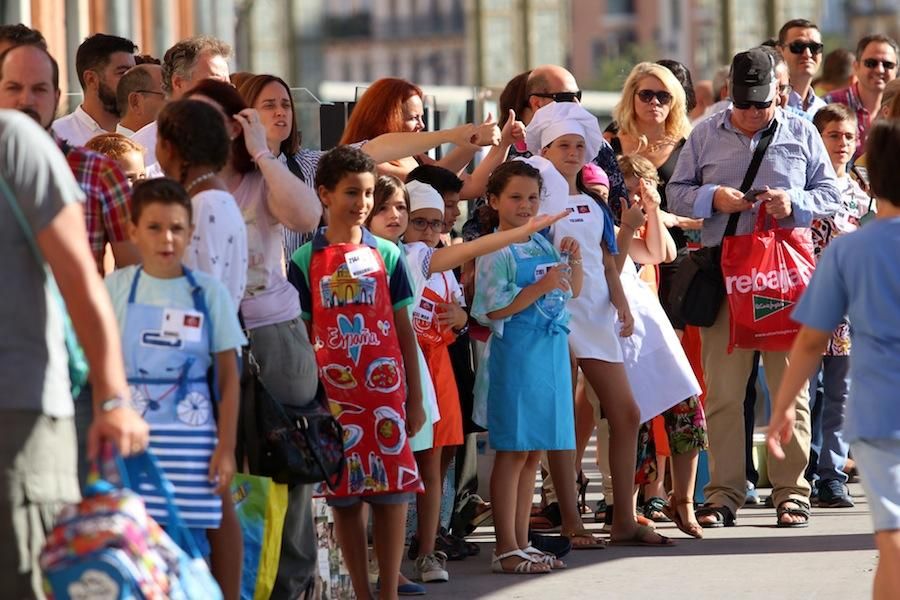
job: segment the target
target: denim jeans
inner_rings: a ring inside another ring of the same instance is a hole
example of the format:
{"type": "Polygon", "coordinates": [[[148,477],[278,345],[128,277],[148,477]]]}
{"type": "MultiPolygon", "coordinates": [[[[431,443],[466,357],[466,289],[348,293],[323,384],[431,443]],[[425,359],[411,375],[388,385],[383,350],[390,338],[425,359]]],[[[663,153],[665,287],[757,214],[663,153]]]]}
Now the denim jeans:
{"type": "MultiPolygon", "coordinates": [[[[850,385],[849,370],[850,356],[824,356],[819,370],[810,380],[810,402],[818,402],[821,406],[821,431],[818,448],[811,449],[811,454],[817,451],[818,462],[813,479],[823,480],[835,479],[845,484],[849,477],[843,472],[849,453],[849,444],[843,439],[842,430],[844,421],[845,407],[850,385]],[[820,375],[822,384],[822,393],[819,397],[816,392],[820,375]]],[[[813,423],[813,446],[816,442],[815,421],[813,423]]]]}

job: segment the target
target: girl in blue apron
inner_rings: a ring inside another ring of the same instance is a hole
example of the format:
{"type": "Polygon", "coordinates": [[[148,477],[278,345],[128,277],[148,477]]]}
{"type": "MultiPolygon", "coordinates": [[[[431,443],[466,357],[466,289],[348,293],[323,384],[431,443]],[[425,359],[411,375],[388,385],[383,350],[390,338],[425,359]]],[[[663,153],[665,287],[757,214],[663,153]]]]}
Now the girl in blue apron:
{"type": "MultiPolygon", "coordinates": [[[[243,340],[233,303],[223,285],[206,274],[192,272],[180,263],[190,235],[190,199],[159,200],[160,194],[144,194],[138,185],[132,208],[132,238],[141,254],[143,265],[117,270],[106,279],[122,333],[125,364],[133,406],[151,426],[150,448],[174,489],[175,505],[205,555],[209,550],[205,530],[219,528],[222,510],[219,492],[227,487],[234,472],[234,445],[237,411],[237,375],[236,350],[243,340]],[[219,387],[224,391],[218,423],[213,405],[216,399],[206,379],[215,355],[219,387]]],[[[156,488],[145,481],[133,482],[144,498],[149,514],[164,526],[168,520],[167,506],[156,488]]],[[[142,186],[162,186],[155,180],[142,186]]]]}
{"type": "MultiPolygon", "coordinates": [[[[472,315],[493,330],[476,379],[476,405],[486,402],[489,443],[497,451],[491,478],[491,493],[497,541],[491,569],[496,572],[523,574],[542,573],[565,566],[561,561],[532,547],[527,537],[536,468],[542,450],[574,450],[575,440],[571,374],[567,337],[569,316],[566,307],[567,299],[580,291],[582,279],[580,247],[572,237],[561,241],[561,251],[568,255],[569,266],[561,264],[561,255],[545,237],[534,233],[503,249],[478,259],[472,315]]],[[[519,160],[506,163],[494,171],[487,188],[490,206],[496,211],[501,231],[519,226],[538,212],[540,200],[540,175],[535,168],[519,160]]]]}

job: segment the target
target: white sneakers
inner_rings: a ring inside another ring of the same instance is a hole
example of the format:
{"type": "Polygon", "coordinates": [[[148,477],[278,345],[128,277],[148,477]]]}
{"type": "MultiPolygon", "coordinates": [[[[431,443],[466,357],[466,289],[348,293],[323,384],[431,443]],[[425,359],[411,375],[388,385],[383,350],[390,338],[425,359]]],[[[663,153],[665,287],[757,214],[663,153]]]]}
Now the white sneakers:
{"type": "Polygon", "coordinates": [[[449,581],[449,575],[446,568],[447,555],[440,551],[436,551],[424,556],[418,557],[415,562],[415,566],[418,577],[423,583],[438,582],[445,582],[449,581]]]}

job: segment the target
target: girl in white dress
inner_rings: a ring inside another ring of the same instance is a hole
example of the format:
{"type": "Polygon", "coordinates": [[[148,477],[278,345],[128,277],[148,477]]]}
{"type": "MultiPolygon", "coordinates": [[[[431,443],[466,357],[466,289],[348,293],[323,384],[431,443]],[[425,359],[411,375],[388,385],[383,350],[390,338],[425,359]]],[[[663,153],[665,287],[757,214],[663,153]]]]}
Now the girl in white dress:
{"type": "MultiPolygon", "coordinates": [[[[622,545],[666,545],[672,542],[649,527],[637,525],[632,497],[640,412],[632,394],[623,363],[623,353],[617,337],[628,337],[633,333],[634,321],[622,287],[614,257],[617,249],[611,212],[601,198],[591,195],[580,181],[580,172],[590,157],[596,156],[603,141],[597,119],[577,103],[551,103],[536,111],[526,133],[527,150],[548,160],[568,183],[568,197],[554,197],[544,211],[554,212],[561,207],[569,211],[568,217],[554,225],[553,238],[557,248],[564,237],[571,236],[580,244],[583,259],[584,281],[581,295],[568,303],[571,316],[569,341],[572,354],[587,380],[597,394],[601,408],[610,425],[610,462],[613,479],[613,499],[622,508],[614,513],[610,543],[622,545]]],[[[562,533],[570,537],[583,537],[586,531],[568,530],[564,525],[562,533]]],[[[573,475],[575,470],[573,450],[573,475]]]]}

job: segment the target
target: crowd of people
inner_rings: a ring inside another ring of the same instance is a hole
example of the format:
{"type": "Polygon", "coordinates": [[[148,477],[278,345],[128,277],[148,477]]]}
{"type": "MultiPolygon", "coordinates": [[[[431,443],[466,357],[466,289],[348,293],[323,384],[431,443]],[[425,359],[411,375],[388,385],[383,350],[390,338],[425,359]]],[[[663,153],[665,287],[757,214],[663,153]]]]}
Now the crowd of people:
{"type": "MultiPolygon", "coordinates": [[[[15,291],[3,299],[0,442],[6,490],[0,498],[0,569],[15,598],[43,597],[38,554],[59,507],[78,500],[87,469],[107,441],[123,455],[152,451],[174,486],[176,504],[227,599],[240,597],[242,534],[228,486],[244,467],[235,455],[247,363],[272,396],[287,407],[309,407],[323,391],[344,432],[345,475],[337,486],[295,484],[289,492],[273,598],[311,597],[318,571],[312,497],[324,497],[333,513],[337,540],[357,598],[371,598],[370,563],[375,565],[378,598],[425,594],[425,583],[449,581],[449,562],[480,552],[464,538],[489,516],[496,532],[491,571],[528,576],[565,568],[565,554],[613,545],[672,546],[653,523],[671,520],[683,534],[700,540],[706,529],[735,526],[742,506],[759,501],[751,450],[757,377],[774,392],[767,467],[778,528],[807,527],[813,507],[853,507],[846,483],[855,463],[869,498],[881,560],[875,579],[876,599],[900,588],[900,424],[894,404],[900,276],[892,250],[900,241],[900,181],[890,165],[900,150],[898,44],[880,33],[861,39],[855,53],[825,50],[818,26],[801,18],[784,24],[777,38],[741,52],[710,82],[693,83],[688,68],[672,59],[634,65],[606,130],[581,104],[581,88],[563,66],[544,65],[512,78],[499,97],[500,119],[424,132],[423,90],[404,79],[374,81],[356,104],[337,147],[326,152],[302,148],[290,87],[276,74],[229,73],[230,46],[206,35],[180,41],[156,60],[122,37],[96,33],[80,44],[74,61],[84,100],[71,114],[58,118],[60,69],[40,32],[21,25],[0,25],[1,273],[15,291]],[[802,326],[791,353],[729,347],[734,316],[724,301],[709,326],[690,327],[672,294],[674,283],[696,249],[720,246],[724,236],[750,234],[762,209],[783,228],[809,229],[819,267],[792,315],[802,326]],[[73,398],[64,323],[67,312],[90,366],[90,383],[73,398]],[[605,500],[588,507],[582,457],[595,432],[605,500]],[[484,430],[495,454],[487,503],[478,494],[476,437],[484,430]],[[711,459],[703,504],[694,505],[698,459],[704,449],[711,459]],[[448,485],[454,500],[449,530],[442,527],[441,501],[448,485]],[[537,472],[542,475],[541,504],[532,503],[537,472]],[[446,143],[454,147],[435,161],[427,152],[446,143]],[[584,526],[590,512],[608,538],[584,526]],[[407,510],[415,503],[415,525],[407,532],[407,510]],[[460,202],[471,203],[463,225],[460,202]]],[[[157,490],[141,487],[149,513],[165,525],[168,515],[157,490]]]]}

